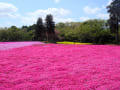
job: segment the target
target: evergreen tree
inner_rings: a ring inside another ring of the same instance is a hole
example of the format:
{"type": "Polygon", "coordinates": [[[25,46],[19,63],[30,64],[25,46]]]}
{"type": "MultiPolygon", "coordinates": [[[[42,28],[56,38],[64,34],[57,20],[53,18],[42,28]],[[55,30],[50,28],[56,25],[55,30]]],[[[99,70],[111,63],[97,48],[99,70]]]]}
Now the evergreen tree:
{"type": "Polygon", "coordinates": [[[43,22],[42,18],[38,18],[36,25],[35,35],[35,39],[38,40],[43,40],[43,34],[42,36],[44,29],[43,22]]]}
{"type": "Polygon", "coordinates": [[[112,0],[112,3],[107,7],[108,11],[109,14],[110,12],[110,17],[109,22],[111,31],[115,33],[116,35],[116,43],[119,43],[119,29],[120,15],[120,0],[112,0]]]}
{"type": "Polygon", "coordinates": [[[46,16],[46,27],[48,32],[50,32],[54,33],[55,28],[55,24],[53,20],[53,16],[50,14],[46,16]]]}
{"type": "Polygon", "coordinates": [[[53,21],[53,17],[50,13],[48,16],[47,14],[45,21],[46,21],[46,25],[47,37],[48,40],[52,40],[52,42],[55,38],[55,22],[53,21]]]}

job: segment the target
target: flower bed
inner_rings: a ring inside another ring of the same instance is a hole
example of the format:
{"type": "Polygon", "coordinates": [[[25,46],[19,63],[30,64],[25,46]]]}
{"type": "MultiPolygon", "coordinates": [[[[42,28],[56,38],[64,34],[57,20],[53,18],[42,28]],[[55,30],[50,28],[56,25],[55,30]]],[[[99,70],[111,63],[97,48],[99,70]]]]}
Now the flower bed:
{"type": "Polygon", "coordinates": [[[41,45],[36,45],[18,48],[13,49],[5,51],[0,51],[0,90],[120,90],[120,50],[120,46],[116,46],[92,45],[76,45],[44,44],[45,45],[39,44],[41,45]]]}
{"type": "Polygon", "coordinates": [[[62,42],[55,42],[58,44],[70,44],[83,45],[92,45],[92,43],[85,43],[73,42],[69,42],[66,41],[62,42]]]}
{"type": "Polygon", "coordinates": [[[0,42],[0,50],[7,50],[11,49],[16,48],[27,46],[34,45],[39,44],[37,45],[41,44],[45,44],[41,42],[0,42]]]}

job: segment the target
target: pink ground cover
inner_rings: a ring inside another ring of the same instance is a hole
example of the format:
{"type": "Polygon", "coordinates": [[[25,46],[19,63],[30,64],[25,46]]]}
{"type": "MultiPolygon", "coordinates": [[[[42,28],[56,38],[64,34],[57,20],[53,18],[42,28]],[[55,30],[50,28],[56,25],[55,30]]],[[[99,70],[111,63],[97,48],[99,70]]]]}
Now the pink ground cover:
{"type": "Polygon", "coordinates": [[[43,44],[39,45],[35,45],[17,48],[9,50],[4,51],[0,51],[0,90],[120,90],[120,46],[89,45],[70,45],[50,44],[43,44]]]}
{"type": "Polygon", "coordinates": [[[45,43],[34,41],[36,42],[0,42],[0,50],[7,50],[11,49],[16,48],[27,46],[38,44],[43,44],[45,43]]]}

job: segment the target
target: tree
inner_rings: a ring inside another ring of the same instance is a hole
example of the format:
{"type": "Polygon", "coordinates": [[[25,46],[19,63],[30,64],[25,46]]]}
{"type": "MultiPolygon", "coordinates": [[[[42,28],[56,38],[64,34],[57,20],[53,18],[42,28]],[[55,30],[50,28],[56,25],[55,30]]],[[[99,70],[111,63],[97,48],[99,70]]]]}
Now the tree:
{"type": "Polygon", "coordinates": [[[82,22],[76,22],[62,23],[64,24],[59,23],[56,25],[56,29],[59,30],[61,39],[63,41],[68,41],[81,42],[88,43],[101,44],[105,44],[114,42],[114,34],[111,33],[108,26],[107,25],[107,20],[95,19],[94,20],[90,20],[82,22]]]}
{"type": "Polygon", "coordinates": [[[38,18],[36,25],[35,36],[36,40],[42,40],[43,37],[42,36],[44,27],[43,24],[42,18],[38,18]]]}
{"type": "Polygon", "coordinates": [[[7,34],[7,29],[0,29],[0,41],[8,41],[7,34]]]}
{"type": "Polygon", "coordinates": [[[116,34],[116,43],[119,43],[119,29],[120,15],[120,0],[112,0],[112,2],[108,7],[107,5],[108,13],[110,13],[110,16],[109,23],[111,31],[116,34]]]}
{"type": "Polygon", "coordinates": [[[46,26],[47,34],[46,32],[47,36],[47,39],[49,39],[53,41],[55,34],[55,22],[53,21],[53,17],[50,13],[49,15],[47,15],[45,20],[46,22],[46,26]]]}

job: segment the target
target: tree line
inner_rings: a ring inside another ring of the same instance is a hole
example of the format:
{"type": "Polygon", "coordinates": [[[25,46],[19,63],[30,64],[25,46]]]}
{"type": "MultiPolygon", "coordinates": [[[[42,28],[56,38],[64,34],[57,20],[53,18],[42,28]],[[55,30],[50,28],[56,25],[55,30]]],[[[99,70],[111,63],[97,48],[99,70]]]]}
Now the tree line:
{"type": "Polygon", "coordinates": [[[85,21],[83,22],[72,22],[62,23],[58,23],[55,25],[55,29],[50,29],[50,26],[47,26],[47,24],[42,22],[42,20],[40,17],[37,21],[37,23],[30,26],[22,26],[21,28],[15,27],[17,26],[12,26],[9,28],[1,28],[0,31],[0,41],[42,41],[55,42],[59,40],[60,41],[64,41],[81,42],[87,43],[102,44],[106,44],[110,43],[111,44],[116,42],[115,40],[115,36],[116,34],[111,32],[111,30],[109,28],[109,23],[108,25],[107,20],[100,20],[98,19],[85,21]],[[58,33],[60,34],[56,34],[56,31],[60,32],[58,33]]]}
{"type": "Polygon", "coordinates": [[[40,16],[38,19],[36,23],[37,24],[34,24],[30,26],[22,26],[21,28],[15,27],[17,26],[12,26],[9,28],[0,28],[0,41],[44,41],[55,42],[59,40],[59,39],[55,33],[55,22],[53,20],[53,16],[50,14],[48,14],[45,19],[45,23],[43,23],[43,20],[40,16]]]}
{"type": "Polygon", "coordinates": [[[110,44],[115,43],[115,34],[111,32],[110,28],[109,30],[109,24],[108,26],[107,20],[93,19],[95,20],[90,20],[83,22],[77,22],[63,23],[59,23],[56,25],[56,29],[59,30],[60,34],[59,37],[60,37],[62,41],[68,41],[81,42],[86,43],[101,44],[110,44]]]}

